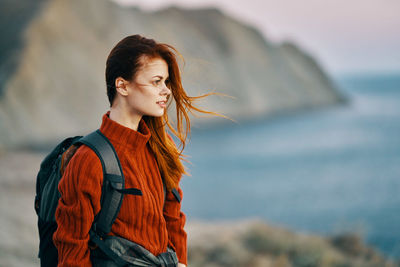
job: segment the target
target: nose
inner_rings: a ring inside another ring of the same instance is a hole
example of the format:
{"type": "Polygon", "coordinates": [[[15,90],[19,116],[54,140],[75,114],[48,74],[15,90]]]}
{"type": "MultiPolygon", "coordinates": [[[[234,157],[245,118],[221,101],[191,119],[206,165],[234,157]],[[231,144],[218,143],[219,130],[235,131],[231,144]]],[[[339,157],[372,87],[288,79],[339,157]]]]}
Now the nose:
{"type": "Polygon", "coordinates": [[[160,93],[160,94],[165,95],[169,95],[171,94],[171,90],[167,87],[165,83],[164,82],[163,87],[160,93]]]}

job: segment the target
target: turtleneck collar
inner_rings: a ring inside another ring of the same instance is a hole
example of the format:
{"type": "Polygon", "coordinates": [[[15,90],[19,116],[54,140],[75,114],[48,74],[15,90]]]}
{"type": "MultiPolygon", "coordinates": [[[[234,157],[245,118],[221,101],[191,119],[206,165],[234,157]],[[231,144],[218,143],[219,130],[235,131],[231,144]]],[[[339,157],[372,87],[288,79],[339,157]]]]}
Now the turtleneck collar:
{"type": "Polygon", "coordinates": [[[109,116],[111,111],[107,111],[102,118],[102,123],[100,129],[101,132],[114,143],[118,143],[118,144],[128,148],[135,149],[140,149],[145,147],[147,143],[151,136],[150,130],[143,119],[143,117],[140,121],[138,127],[138,132],[132,129],[124,126],[113,120],[109,116]]]}

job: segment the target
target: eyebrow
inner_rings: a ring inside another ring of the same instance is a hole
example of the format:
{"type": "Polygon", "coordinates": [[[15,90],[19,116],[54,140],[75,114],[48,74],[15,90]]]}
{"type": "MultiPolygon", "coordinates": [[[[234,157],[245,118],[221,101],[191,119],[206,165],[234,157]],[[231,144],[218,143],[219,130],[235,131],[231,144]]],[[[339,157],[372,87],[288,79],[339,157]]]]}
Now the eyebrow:
{"type": "MultiPolygon", "coordinates": [[[[152,77],[155,78],[153,77],[158,77],[162,79],[164,77],[160,75],[156,75],[154,76],[152,77]]],[[[168,79],[170,77],[168,76],[165,78],[168,79]]]]}

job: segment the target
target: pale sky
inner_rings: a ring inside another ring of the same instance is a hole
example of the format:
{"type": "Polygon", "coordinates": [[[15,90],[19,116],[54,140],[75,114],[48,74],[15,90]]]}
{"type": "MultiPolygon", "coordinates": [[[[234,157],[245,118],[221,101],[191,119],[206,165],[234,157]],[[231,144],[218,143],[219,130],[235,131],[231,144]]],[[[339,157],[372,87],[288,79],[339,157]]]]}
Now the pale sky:
{"type": "Polygon", "coordinates": [[[147,10],[154,10],[173,4],[187,8],[192,8],[210,6],[219,7],[223,12],[259,29],[266,38],[276,42],[288,39],[294,41],[304,50],[314,56],[323,68],[331,74],[356,73],[363,72],[400,72],[400,0],[282,0],[278,1],[266,0],[221,0],[217,1],[203,0],[114,0],[122,4],[133,4],[147,10]]]}

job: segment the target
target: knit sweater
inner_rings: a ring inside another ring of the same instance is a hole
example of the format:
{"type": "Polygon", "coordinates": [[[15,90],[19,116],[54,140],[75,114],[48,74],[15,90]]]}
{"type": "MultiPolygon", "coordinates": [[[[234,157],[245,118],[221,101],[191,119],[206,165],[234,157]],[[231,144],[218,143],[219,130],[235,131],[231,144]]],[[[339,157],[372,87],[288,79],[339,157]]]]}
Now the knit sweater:
{"type": "MultiPolygon", "coordinates": [[[[103,116],[100,130],[112,143],[120,160],[125,179],[125,188],[139,188],[142,192],[142,196],[132,195],[125,195],[118,215],[112,227],[110,235],[118,235],[141,245],[155,255],[165,252],[168,246],[172,247],[176,252],[180,263],[187,264],[187,235],[184,229],[186,219],[185,215],[181,210],[181,206],[170,191],[168,192],[163,210],[164,197],[162,180],[155,157],[148,143],[151,136],[149,129],[144,120],[140,121],[137,131],[124,126],[109,118],[110,110],[103,116]]],[[[58,251],[59,261],[59,266],[92,266],[90,259],[90,250],[88,246],[89,233],[94,217],[100,210],[100,202],[103,179],[102,165],[99,158],[89,147],[82,145],[71,159],[65,170],[58,187],[61,195],[55,216],[58,227],[53,236],[54,243],[58,251]]],[[[178,186],[178,191],[182,199],[182,190],[178,186]]]]}

